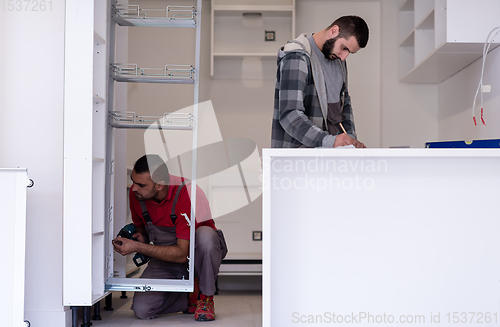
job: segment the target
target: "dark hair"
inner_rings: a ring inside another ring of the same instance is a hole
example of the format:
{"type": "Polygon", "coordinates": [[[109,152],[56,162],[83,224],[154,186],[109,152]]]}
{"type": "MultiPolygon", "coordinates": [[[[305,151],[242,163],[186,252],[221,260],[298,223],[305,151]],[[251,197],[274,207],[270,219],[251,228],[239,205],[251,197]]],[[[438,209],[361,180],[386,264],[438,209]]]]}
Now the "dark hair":
{"type": "Polygon", "coordinates": [[[336,25],[339,27],[339,37],[346,39],[351,38],[349,37],[354,36],[357,41],[360,48],[364,48],[368,42],[369,34],[369,29],[365,21],[361,17],[357,16],[343,16],[334,21],[327,29],[327,30],[331,28],[336,25]]]}
{"type": "Polygon", "coordinates": [[[158,183],[162,180],[167,186],[169,181],[169,173],[168,168],[165,163],[163,159],[158,155],[154,154],[148,154],[150,155],[145,155],[140,158],[135,162],[133,170],[139,174],[149,172],[154,183],[158,183]]]}

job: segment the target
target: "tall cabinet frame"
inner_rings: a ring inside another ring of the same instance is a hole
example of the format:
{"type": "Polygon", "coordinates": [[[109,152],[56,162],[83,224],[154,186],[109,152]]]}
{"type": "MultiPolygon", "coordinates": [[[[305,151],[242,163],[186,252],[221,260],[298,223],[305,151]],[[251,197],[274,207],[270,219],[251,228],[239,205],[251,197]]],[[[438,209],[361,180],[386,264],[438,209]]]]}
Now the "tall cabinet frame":
{"type": "Polygon", "coordinates": [[[197,124],[199,92],[199,79],[202,0],[194,0],[194,6],[168,6],[163,10],[142,9],[138,6],[118,4],[116,0],[96,1],[75,1],[66,5],[64,131],[63,286],[63,304],[67,306],[90,306],[107,296],[112,291],[192,291],[194,283],[194,247],[195,229],[197,124]],[[147,119],[134,113],[114,111],[114,84],[118,82],[181,84],[194,84],[193,113],[173,123],[159,117],[149,123],[156,123],[162,130],[177,129],[192,130],[192,143],[191,196],[191,218],[189,263],[189,280],[169,280],[118,278],[114,276],[112,240],[118,232],[114,230],[114,158],[115,150],[114,133],[116,128],[148,128],[147,119]],[[166,65],[159,69],[140,68],[132,64],[115,63],[115,30],[119,26],[144,26],[174,28],[196,28],[194,65],[166,65]]]}

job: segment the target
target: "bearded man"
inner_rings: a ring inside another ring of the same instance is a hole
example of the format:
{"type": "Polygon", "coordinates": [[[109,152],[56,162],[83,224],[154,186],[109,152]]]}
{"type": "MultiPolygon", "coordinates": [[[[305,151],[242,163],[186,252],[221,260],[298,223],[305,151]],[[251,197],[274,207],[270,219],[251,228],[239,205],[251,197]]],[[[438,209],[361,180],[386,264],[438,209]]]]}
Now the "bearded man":
{"type": "Polygon", "coordinates": [[[348,91],[346,58],[366,46],[369,36],[369,30],[365,21],[357,16],[343,16],[334,21],[329,27],[316,33],[310,34],[303,34],[294,40],[288,42],[278,53],[278,67],[276,79],[275,99],[272,128],[272,137],[271,147],[276,148],[323,147],[329,148],[343,146],[352,146],[365,149],[365,145],[357,140],[350,97],[348,91]]]}

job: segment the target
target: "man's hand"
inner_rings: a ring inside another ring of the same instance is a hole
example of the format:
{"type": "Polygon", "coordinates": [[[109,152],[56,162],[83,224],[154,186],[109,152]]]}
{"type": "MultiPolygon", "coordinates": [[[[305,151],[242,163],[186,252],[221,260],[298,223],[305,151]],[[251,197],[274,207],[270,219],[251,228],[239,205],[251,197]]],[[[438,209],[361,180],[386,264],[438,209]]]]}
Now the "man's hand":
{"type": "Polygon", "coordinates": [[[187,257],[189,254],[189,247],[190,243],[189,240],[181,239],[177,239],[177,244],[165,246],[146,244],[122,237],[117,237],[112,241],[115,251],[122,255],[125,255],[137,252],[162,261],[171,262],[183,263],[187,262],[187,257]]]}
{"type": "Polygon", "coordinates": [[[139,232],[138,232],[133,235],[132,236],[133,239],[137,241],[142,243],[146,243],[146,241],[143,234],[139,232]]]}
{"type": "Polygon", "coordinates": [[[137,242],[136,241],[121,237],[116,237],[118,238],[113,239],[112,243],[115,251],[124,256],[125,255],[137,252],[136,248],[137,242]]]}
{"type": "Polygon", "coordinates": [[[337,136],[333,146],[334,147],[344,146],[351,145],[355,146],[357,148],[366,148],[366,146],[362,143],[345,133],[338,135],[337,136]]]}

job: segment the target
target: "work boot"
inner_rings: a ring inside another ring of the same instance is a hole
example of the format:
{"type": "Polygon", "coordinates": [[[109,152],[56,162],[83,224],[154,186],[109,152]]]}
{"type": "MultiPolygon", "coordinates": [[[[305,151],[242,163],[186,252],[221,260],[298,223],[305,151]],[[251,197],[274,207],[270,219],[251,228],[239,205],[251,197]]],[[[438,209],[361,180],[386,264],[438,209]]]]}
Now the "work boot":
{"type": "Polygon", "coordinates": [[[213,295],[211,296],[207,296],[201,293],[200,294],[200,298],[197,305],[195,313],[195,320],[198,321],[210,321],[215,320],[214,303],[213,299],[213,295]]]}
{"type": "Polygon", "coordinates": [[[188,305],[187,309],[182,313],[186,314],[194,314],[196,310],[200,294],[201,294],[199,286],[199,282],[197,278],[195,278],[194,283],[194,288],[193,292],[189,293],[188,301],[188,305]]]}

